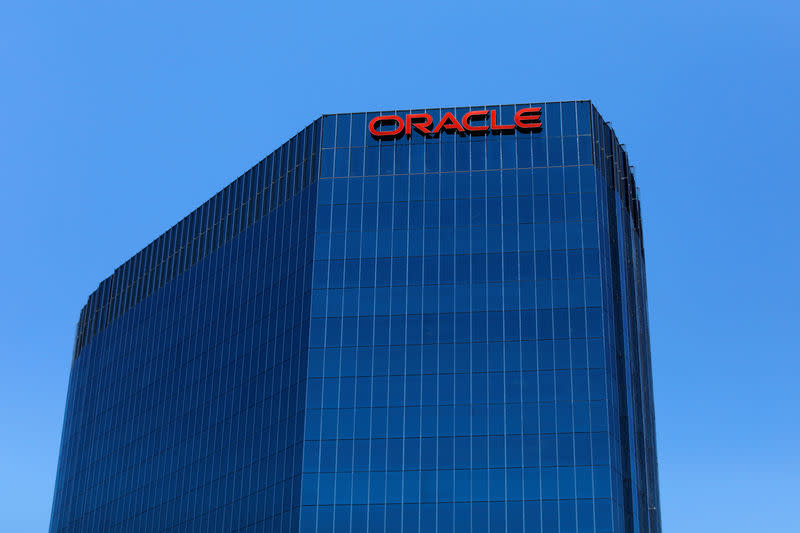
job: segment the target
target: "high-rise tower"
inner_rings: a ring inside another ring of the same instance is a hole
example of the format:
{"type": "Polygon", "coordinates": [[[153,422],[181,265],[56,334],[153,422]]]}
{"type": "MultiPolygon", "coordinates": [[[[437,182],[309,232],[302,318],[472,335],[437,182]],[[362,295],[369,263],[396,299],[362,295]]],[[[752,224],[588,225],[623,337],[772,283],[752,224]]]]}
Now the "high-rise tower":
{"type": "Polygon", "coordinates": [[[117,269],[89,298],[78,323],[51,523],[51,532],[105,531],[496,532],[661,532],[642,230],[636,187],[626,155],[611,130],[588,100],[554,103],[327,115],[317,120],[117,269]]]}

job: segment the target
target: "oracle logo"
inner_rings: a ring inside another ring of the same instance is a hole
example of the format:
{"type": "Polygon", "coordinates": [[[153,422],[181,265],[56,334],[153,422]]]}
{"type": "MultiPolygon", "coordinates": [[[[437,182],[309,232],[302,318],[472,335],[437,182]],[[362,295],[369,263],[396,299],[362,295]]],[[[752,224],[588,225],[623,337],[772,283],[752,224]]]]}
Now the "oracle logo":
{"type": "Polygon", "coordinates": [[[514,117],[514,124],[498,124],[497,119],[497,112],[493,110],[470,111],[464,114],[460,121],[450,112],[445,113],[435,126],[431,128],[433,121],[432,115],[426,113],[406,114],[404,118],[399,115],[384,115],[373,118],[369,123],[369,131],[375,137],[399,137],[403,135],[411,135],[413,130],[424,136],[434,136],[443,131],[449,133],[478,134],[484,134],[488,132],[509,132],[517,129],[525,131],[541,129],[541,107],[531,107],[518,110],[514,117]]]}

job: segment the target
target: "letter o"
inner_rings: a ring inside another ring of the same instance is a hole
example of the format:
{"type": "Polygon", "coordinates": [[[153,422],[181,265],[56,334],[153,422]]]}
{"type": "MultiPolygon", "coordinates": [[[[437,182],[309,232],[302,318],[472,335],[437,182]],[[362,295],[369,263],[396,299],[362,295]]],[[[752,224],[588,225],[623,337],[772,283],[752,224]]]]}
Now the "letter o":
{"type": "Polygon", "coordinates": [[[369,130],[372,135],[377,137],[394,136],[399,134],[404,131],[405,124],[402,118],[397,115],[387,115],[383,116],[378,116],[369,121],[369,130]],[[377,127],[383,122],[394,122],[397,124],[396,128],[389,130],[378,130],[377,127]]]}

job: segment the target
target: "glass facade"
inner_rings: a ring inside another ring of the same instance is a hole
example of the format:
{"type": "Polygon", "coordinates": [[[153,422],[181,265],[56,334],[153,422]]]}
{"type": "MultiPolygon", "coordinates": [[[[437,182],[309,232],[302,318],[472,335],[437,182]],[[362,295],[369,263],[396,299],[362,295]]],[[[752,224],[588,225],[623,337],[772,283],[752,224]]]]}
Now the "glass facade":
{"type": "Polygon", "coordinates": [[[446,133],[375,138],[366,125],[380,113],[326,114],[123,265],[90,298],[78,325],[50,531],[551,532],[661,532],[641,221],[634,177],[615,135],[588,100],[511,106],[396,111],[385,114],[429,113],[435,125],[444,114],[493,109],[502,124],[513,124],[516,110],[541,106],[542,129],[471,135],[446,133]]]}

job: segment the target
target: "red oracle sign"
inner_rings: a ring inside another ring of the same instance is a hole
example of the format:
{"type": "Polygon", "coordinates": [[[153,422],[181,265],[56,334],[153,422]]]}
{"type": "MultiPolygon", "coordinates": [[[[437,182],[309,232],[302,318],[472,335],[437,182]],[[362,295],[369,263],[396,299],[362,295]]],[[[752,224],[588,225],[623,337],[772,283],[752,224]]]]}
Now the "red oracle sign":
{"type": "Polygon", "coordinates": [[[514,117],[514,124],[498,124],[496,110],[487,110],[471,111],[464,114],[460,121],[450,112],[445,113],[434,127],[432,115],[425,113],[407,114],[403,117],[399,115],[384,115],[373,118],[369,123],[369,131],[375,137],[398,137],[404,135],[412,135],[412,129],[425,136],[436,135],[443,131],[449,133],[479,134],[489,132],[506,132],[517,129],[525,131],[541,129],[541,107],[531,107],[518,110],[514,117]]]}

